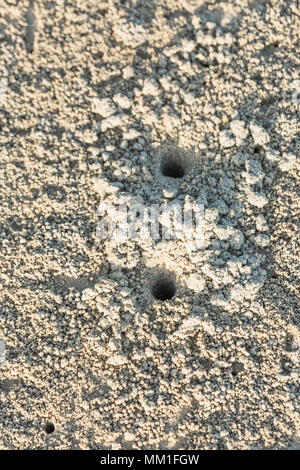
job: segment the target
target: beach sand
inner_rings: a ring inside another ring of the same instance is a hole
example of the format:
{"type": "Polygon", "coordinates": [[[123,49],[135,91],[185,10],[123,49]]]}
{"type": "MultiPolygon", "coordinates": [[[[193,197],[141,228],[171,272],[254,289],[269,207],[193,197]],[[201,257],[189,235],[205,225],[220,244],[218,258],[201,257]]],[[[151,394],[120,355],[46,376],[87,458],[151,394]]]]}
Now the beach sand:
{"type": "Polygon", "coordinates": [[[300,264],[299,231],[300,194],[299,189],[299,71],[300,17],[299,2],[279,0],[235,1],[144,0],[0,1],[0,374],[0,449],[299,449],[299,372],[300,368],[299,283],[300,264]],[[144,207],[200,207],[204,239],[200,244],[189,238],[153,238],[142,235],[104,238],[100,232],[102,222],[116,219],[121,203],[130,209],[133,221],[144,207]]]}

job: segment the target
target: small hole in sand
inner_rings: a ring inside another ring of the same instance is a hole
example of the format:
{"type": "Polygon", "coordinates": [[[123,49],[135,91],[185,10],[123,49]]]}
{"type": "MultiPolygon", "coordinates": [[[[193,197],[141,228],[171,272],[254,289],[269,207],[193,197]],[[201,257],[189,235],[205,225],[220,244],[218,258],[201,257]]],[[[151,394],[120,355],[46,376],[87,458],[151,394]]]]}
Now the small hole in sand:
{"type": "Polygon", "coordinates": [[[175,295],[176,289],[175,283],[173,280],[167,279],[163,279],[159,278],[156,282],[154,286],[153,285],[152,293],[155,299],[163,301],[169,300],[175,295]]]}
{"type": "Polygon", "coordinates": [[[55,428],[54,424],[51,422],[47,422],[45,428],[46,433],[49,434],[53,433],[55,429],[55,428]]]}
{"type": "Polygon", "coordinates": [[[239,375],[237,374],[243,371],[244,369],[244,364],[240,362],[236,361],[234,363],[233,361],[232,368],[232,374],[235,376],[239,375]]]}
{"type": "Polygon", "coordinates": [[[184,169],[181,163],[170,157],[166,157],[168,158],[163,159],[161,163],[161,171],[164,176],[174,178],[182,178],[184,175],[184,169]]]}

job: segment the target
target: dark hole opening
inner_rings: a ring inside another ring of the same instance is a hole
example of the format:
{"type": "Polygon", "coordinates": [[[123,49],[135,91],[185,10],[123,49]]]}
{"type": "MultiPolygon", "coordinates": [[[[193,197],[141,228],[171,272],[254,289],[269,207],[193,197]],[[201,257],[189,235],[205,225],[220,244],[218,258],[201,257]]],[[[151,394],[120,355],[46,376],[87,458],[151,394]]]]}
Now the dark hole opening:
{"type": "Polygon", "coordinates": [[[238,376],[236,375],[244,370],[244,366],[243,363],[240,363],[236,361],[232,365],[232,373],[234,376],[238,376]]]}
{"type": "Polygon", "coordinates": [[[174,296],[176,289],[175,284],[172,280],[168,280],[164,279],[164,280],[159,279],[154,286],[152,290],[152,293],[155,299],[163,301],[169,300],[174,296]]]}
{"type": "Polygon", "coordinates": [[[184,170],[183,166],[179,163],[173,160],[167,160],[162,162],[161,167],[162,174],[167,177],[176,178],[182,178],[184,175],[184,170]]]}
{"type": "Polygon", "coordinates": [[[54,432],[55,428],[54,424],[52,422],[48,422],[45,427],[45,430],[47,434],[50,434],[54,432]]]}

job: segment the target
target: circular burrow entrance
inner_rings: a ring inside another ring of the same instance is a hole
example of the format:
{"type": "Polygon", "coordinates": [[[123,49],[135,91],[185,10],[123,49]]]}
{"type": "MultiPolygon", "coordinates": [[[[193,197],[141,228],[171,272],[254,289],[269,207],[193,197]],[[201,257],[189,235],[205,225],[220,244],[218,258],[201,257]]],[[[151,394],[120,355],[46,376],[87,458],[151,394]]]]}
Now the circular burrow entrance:
{"type": "Polygon", "coordinates": [[[158,153],[158,158],[160,174],[165,177],[175,179],[179,179],[183,178],[192,164],[192,156],[186,151],[180,149],[175,146],[171,146],[162,148],[158,153]]]}
{"type": "Polygon", "coordinates": [[[161,278],[161,277],[157,279],[152,288],[152,293],[153,297],[157,300],[164,301],[169,300],[174,297],[174,296],[176,292],[176,285],[173,279],[170,279],[165,277],[161,278]]]}
{"type": "Polygon", "coordinates": [[[171,157],[170,157],[163,159],[161,163],[161,171],[163,175],[164,176],[173,178],[178,179],[183,177],[185,172],[184,173],[184,168],[182,164],[171,157]]]}
{"type": "Polygon", "coordinates": [[[256,145],[253,150],[254,155],[255,154],[259,154],[262,148],[261,146],[257,145],[256,145]]]}
{"type": "Polygon", "coordinates": [[[51,422],[47,422],[45,428],[46,433],[48,434],[52,434],[54,432],[55,428],[54,424],[51,422]]]}

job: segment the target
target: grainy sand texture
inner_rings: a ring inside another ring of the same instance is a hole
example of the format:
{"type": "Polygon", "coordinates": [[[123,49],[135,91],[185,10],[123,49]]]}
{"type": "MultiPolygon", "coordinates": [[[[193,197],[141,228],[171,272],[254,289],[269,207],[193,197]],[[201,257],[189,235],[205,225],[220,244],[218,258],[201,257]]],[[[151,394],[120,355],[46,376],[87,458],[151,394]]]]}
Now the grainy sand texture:
{"type": "Polygon", "coordinates": [[[300,279],[299,216],[300,8],[297,0],[234,0],[230,1],[170,0],[71,0],[0,1],[0,449],[292,449],[300,446],[299,383],[300,357],[299,298],[300,279]],[[164,220],[160,219],[159,238],[130,235],[126,237],[102,236],[99,229],[104,221],[117,218],[121,202],[137,217],[136,207],[197,205],[202,208],[203,234],[202,244],[183,238],[163,238],[164,220]]]}

